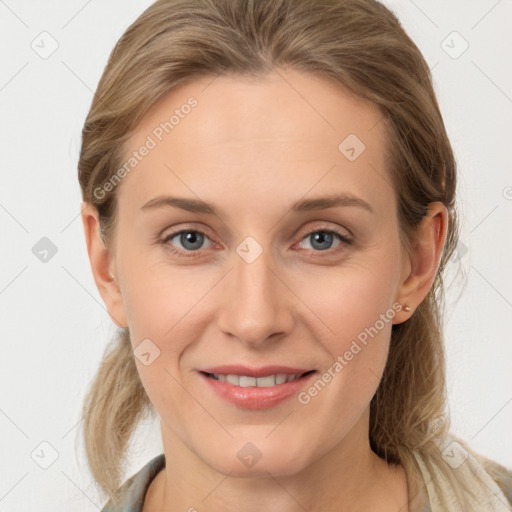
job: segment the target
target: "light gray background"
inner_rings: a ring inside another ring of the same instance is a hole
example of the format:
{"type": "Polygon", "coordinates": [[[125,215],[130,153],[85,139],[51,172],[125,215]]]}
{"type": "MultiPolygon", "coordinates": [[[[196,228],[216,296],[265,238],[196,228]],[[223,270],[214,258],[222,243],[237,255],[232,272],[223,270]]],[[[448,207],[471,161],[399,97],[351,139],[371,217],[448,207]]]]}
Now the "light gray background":
{"type": "MultiPolygon", "coordinates": [[[[30,510],[59,512],[99,510],[102,505],[88,472],[82,450],[80,409],[86,388],[115,327],[107,314],[91,275],[79,212],[80,198],[76,168],[82,126],[98,81],[113,45],[132,21],[152,2],[148,0],[82,0],[48,1],[0,0],[0,104],[1,108],[0,217],[2,244],[0,272],[1,343],[0,456],[0,511],[20,512],[30,510]],[[58,252],[44,264],[31,250],[43,236],[54,242],[58,252]],[[51,49],[51,39],[40,32],[47,31],[59,46],[49,58],[41,58],[30,45],[51,49]],[[39,466],[51,464],[54,449],[59,455],[46,470],[39,466]]],[[[446,340],[450,410],[453,416],[453,431],[470,441],[475,449],[503,464],[512,467],[512,346],[510,321],[512,310],[512,253],[511,234],[512,206],[511,142],[512,108],[511,36],[512,6],[511,0],[392,0],[386,2],[396,13],[431,65],[443,115],[459,164],[459,202],[462,218],[462,245],[450,268],[446,340]],[[459,56],[466,40],[470,47],[459,56]]],[[[129,476],[162,450],[158,424],[141,424],[135,447],[131,447],[129,476]]]]}

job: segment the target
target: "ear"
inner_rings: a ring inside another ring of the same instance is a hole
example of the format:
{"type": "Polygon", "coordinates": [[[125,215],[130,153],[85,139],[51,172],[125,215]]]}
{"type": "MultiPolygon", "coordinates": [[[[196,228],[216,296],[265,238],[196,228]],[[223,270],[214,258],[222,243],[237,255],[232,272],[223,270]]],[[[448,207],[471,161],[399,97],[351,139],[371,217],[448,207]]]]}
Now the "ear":
{"type": "Polygon", "coordinates": [[[425,298],[432,286],[438,269],[446,240],[449,220],[447,208],[440,201],[429,203],[426,215],[422,219],[418,227],[414,243],[410,254],[405,254],[401,280],[397,295],[397,301],[404,306],[409,305],[412,311],[401,310],[395,317],[398,321],[392,323],[400,323],[408,319],[413,314],[414,310],[425,298]]]}
{"type": "Polygon", "coordinates": [[[108,312],[113,322],[119,327],[126,328],[127,324],[121,292],[116,277],[115,260],[105,245],[100,235],[100,229],[99,218],[97,210],[93,205],[87,202],[81,202],[82,213],[81,214],[88,254],[94,279],[99,292],[106,306],[108,312]]]}

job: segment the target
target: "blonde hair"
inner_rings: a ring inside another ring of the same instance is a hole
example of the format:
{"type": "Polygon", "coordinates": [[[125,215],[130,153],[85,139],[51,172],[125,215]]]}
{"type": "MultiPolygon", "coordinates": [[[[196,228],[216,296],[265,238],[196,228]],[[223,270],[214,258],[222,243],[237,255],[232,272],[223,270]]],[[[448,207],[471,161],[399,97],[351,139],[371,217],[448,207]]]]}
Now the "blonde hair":
{"type": "MultiPolygon", "coordinates": [[[[113,49],[99,83],[83,129],[78,171],[83,200],[95,205],[99,213],[102,235],[108,245],[115,239],[117,187],[109,194],[94,193],[123,165],[124,145],[149,107],[178,85],[202,76],[215,75],[224,71],[262,76],[273,68],[293,68],[331,79],[374,103],[380,110],[388,135],[388,168],[397,197],[400,236],[404,247],[409,250],[429,202],[441,201],[449,211],[448,235],[438,272],[429,293],[407,322],[393,326],[387,364],[377,391],[370,404],[370,441],[372,449],[390,464],[402,464],[414,489],[425,485],[411,451],[421,453],[428,467],[432,460],[443,474],[434,476],[434,486],[439,476],[449,480],[462,507],[471,491],[464,480],[444,462],[439,446],[450,430],[450,420],[446,410],[445,359],[440,315],[444,302],[443,272],[457,244],[459,227],[455,205],[456,163],[434,92],[430,70],[418,48],[407,35],[392,12],[374,0],[157,0],[127,29],[113,49]]],[[[92,476],[111,500],[117,503],[128,443],[142,415],[152,407],[139,378],[131,348],[129,331],[125,328],[108,347],[83,405],[85,448],[92,476]]],[[[505,468],[471,452],[489,467],[498,484],[503,486],[505,468]]]]}

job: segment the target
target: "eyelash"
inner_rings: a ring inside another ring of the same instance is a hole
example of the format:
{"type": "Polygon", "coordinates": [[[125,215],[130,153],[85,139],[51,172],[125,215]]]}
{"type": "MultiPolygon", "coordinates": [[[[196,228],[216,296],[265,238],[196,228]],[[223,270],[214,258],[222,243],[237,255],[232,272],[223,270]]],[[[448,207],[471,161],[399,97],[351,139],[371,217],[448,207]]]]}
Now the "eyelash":
{"type": "MultiPolygon", "coordinates": [[[[199,233],[205,237],[210,238],[205,232],[198,229],[186,228],[166,235],[163,239],[159,240],[166,248],[172,254],[178,255],[179,257],[192,258],[200,257],[200,250],[192,251],[183,251],[172,246],[168,242],[175,237],[183,233],[199,233]]],[[[353,240],[337,231],[326,227],[321,226],[304,234],[299,241],[301,241],[315,233],[325,233],[335,235],[339,238],[341,243],[333,249],[329,249],[322,251],[310,249],[305,250],[311,250],[315,253],[327,253],[330,255],[334,255],[345,249],[345,246],[353,244],[353,240]]],[[[312,257],[321,257],[319,254],[312,257]]]]}

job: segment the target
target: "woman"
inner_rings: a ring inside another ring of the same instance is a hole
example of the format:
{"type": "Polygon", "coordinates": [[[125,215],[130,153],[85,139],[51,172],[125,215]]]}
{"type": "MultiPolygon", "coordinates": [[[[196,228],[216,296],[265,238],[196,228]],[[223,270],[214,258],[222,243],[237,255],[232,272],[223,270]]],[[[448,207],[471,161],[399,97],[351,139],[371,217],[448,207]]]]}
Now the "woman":
{"type": "Polygon", "coordinates": [[[84,431],[89,464],[94,478],[110,499],[104,511],[211,510],[330,510],[415,511],[510,510],[512,475],[505,468],[473,452],[465,442],[450,434],[450,421],[445,409],[445,367],[441,327],[442,273],[459,239],[455,204],[456,166],[424,58],[390,11],[374,0],[257,0],[160,0],[148,8],[128,29],[114,49],[102,77],[84,127],[78,173],[84,202],[82,217],[93,277],[119,333],[107,351],[84,404],[84,431]],[[123,458],[136,425],[146,412],[158,413],[164,452],[121,486],[123,458]]]}

